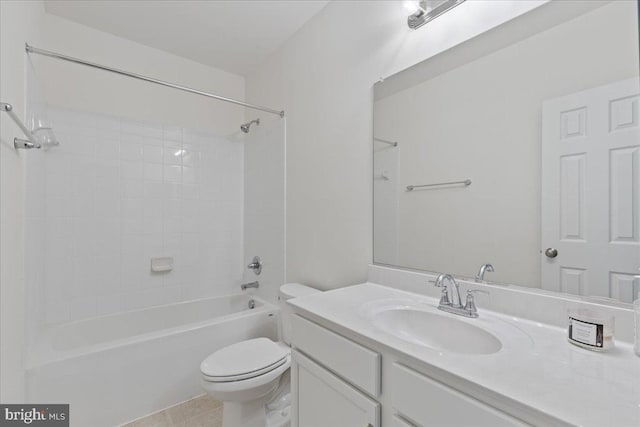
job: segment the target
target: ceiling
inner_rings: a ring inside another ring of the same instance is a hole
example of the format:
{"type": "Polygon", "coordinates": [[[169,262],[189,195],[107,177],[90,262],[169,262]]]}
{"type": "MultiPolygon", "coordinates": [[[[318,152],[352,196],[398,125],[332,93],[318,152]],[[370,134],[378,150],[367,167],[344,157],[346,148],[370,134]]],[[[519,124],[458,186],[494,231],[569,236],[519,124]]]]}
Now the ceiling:
{"type": "Polygon", "coordinates": [[[100,0],[50,0],[45,2],[47,12],[96,29],[236,74],[247,75],[263,61],[327,4],[329,0],[239,0],[233,1],[211,0],[189,0],[185,1],[163,0],[104,1],[100,0]]]}

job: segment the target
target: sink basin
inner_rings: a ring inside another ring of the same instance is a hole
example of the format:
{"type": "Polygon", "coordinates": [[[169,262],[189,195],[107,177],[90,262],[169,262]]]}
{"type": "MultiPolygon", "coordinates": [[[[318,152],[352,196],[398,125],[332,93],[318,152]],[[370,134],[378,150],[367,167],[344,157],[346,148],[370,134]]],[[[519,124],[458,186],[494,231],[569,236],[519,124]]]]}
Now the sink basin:
{"type": "Polygon", "coordinates": [[[435,312],[405,308],[390,308],[375,313],[372,317],[373,325],[383,331],[408,342],[447,352],[465,354],[490,354],[498,352],[502,347],[501,341],[491,333],[466,321],[460,320],[453,317],[435,312]]]}

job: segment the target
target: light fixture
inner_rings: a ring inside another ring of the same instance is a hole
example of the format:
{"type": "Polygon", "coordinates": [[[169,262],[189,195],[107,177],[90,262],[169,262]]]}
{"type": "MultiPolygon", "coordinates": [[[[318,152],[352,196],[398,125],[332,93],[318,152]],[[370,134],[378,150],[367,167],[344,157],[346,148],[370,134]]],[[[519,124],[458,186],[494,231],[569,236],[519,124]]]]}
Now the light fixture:
{"type": "Polygon", "coordinates": [[[414,14],[420,11],[420,1],[418,0],[406,0],[402,3],[406,11],[410,14],[414,14]]]}
{"type": "Polygon", "coordinates": [[[405,8],[412,13],[408,16],[407,23],[411,29],[416,29],[463,2],[464,0],[417,0],[413,1],[405,1],[404,4],[405,8]]]}

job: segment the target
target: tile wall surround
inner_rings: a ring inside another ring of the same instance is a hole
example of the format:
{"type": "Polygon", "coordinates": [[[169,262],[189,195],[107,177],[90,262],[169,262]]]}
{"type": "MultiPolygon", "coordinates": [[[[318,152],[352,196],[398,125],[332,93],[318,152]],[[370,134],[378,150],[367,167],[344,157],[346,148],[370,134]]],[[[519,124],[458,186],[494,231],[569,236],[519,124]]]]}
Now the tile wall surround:
{"type": "MultiPolygon", "coordinates": [[[[489,295],[480,294],[475,297],[480,314],[483,309],[490,310],[563,328],[567,326],[568,308],[589,308],[615,316],[615,340],[633,343],[634,339],[634,317],[633,310],[620,303],[606,304],[600,304],[594,298],[574,296],[520,286],[512,285],[484,284],[482,289],[489,291],[489,295]]],[[[369,282],[439,298],[441,290],[428,281],[434,280],[437,274],[425,272],[407,270],[379,265],[369,265],[368,272],[368,278],[369,282]]],[[[456,279],[460,285],[460,291],[462,296],[467,289],[479,289],[478,283],[456,279]]]]}
{"type": "Polygon", "coordinates": [[[134,122],[127,119],[65,109],[49,107],[48,116],[61,146],[35,151],[27,160],[27,257],[35,261],[32,269],[28,268],[27,281],[32,296],[39,299],[40,323],[48,324],[64,322],[208,296],[227,295],[235,292],[243,273],[243,144],[223,136],[165,125],[134,122]],[[161,256],[174,256],[174,270],[168,273],[150,273],[150,258],[161,256]]]}

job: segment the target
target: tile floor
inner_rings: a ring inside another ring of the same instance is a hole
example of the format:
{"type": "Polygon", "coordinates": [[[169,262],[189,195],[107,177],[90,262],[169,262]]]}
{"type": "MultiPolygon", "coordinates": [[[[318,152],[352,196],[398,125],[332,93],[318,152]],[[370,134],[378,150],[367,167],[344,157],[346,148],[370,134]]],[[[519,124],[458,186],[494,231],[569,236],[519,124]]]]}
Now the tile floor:
{"type": "Polygon", "coordinates": [[[222,402],[213,399],[207,395],[203,395],[153,414],[124,425],[121,427],[222,427],[222,402]]]}

